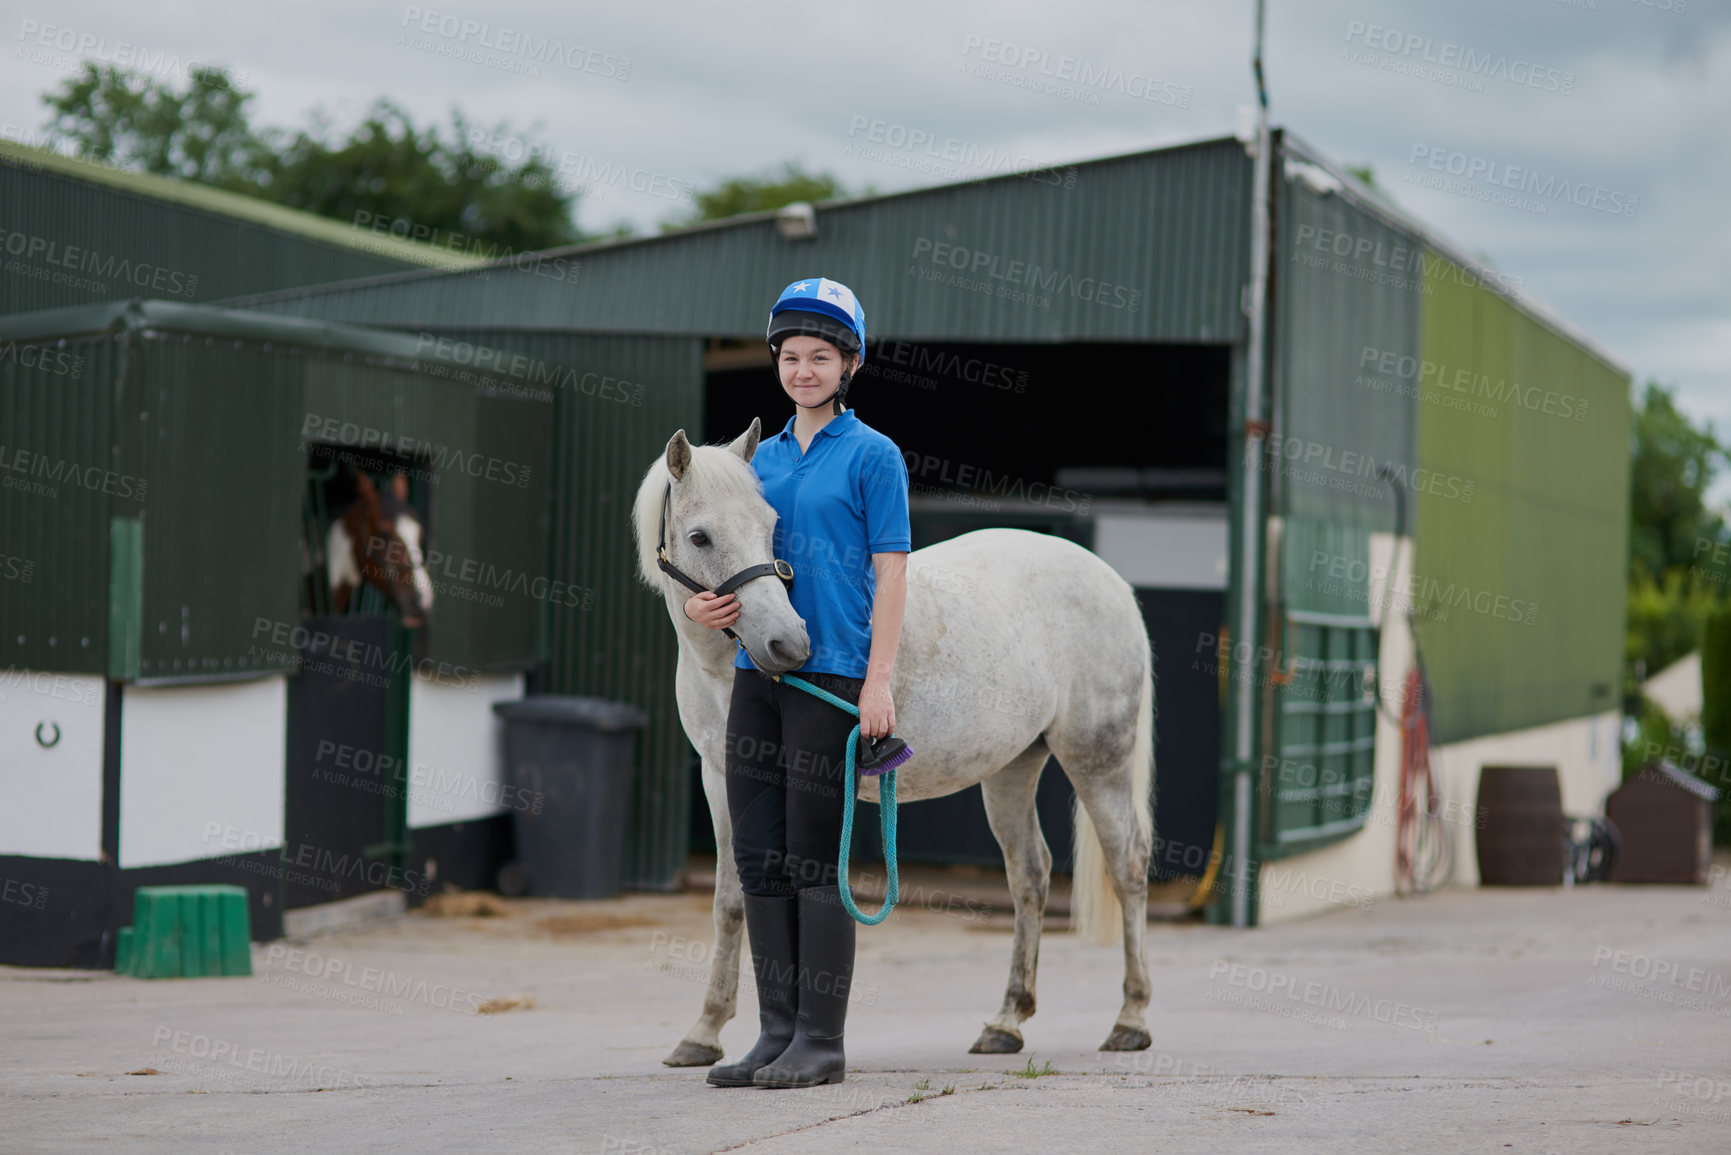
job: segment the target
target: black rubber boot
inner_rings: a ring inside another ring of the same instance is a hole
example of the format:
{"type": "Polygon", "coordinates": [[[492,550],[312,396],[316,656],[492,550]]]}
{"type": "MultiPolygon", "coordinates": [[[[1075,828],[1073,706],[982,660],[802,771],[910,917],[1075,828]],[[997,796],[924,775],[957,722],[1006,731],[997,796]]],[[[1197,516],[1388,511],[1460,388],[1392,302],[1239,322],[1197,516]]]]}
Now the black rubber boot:
{"type": "Polygon", "coordinates": [[[752,957],[760,1017],[760,1038],[739,1062],[710,1068],[706,1082],[723,1087],[753,1086],[753,1075],[765,1064],[780,1055],[794,1037],[797,1002],[797,903],[793,896],[744,896],[745,921],[752,957]]]}
{"type": "Polygon", "coordinates": [[[762,1087],[805,1087],[841,1082],[845,1076],[843,1032],[852,984],[855,947],[855,921],[840,903],[838,887],[833,885],[799,889],[798,896],[799,964],[796,1027],[793,1041],[779,1057],[759,1069],[753,1082],[762,1087]]]}

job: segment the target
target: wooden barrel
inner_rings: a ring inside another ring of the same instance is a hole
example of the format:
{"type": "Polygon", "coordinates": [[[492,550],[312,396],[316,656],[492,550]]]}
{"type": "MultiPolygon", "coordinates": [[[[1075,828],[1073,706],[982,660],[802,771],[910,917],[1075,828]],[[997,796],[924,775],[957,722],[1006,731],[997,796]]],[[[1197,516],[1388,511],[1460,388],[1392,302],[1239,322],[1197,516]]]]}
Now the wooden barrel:
{"type": "Polygon", "coordinates": [[[1558,777],[1555,767],[1486,767],[1481,772],[1477,798],[1482,824],[1477,832],[1476,849],[1481,885],[1536,886],[1561,886],[1566,862],[1566,840],[1558,777]]]}

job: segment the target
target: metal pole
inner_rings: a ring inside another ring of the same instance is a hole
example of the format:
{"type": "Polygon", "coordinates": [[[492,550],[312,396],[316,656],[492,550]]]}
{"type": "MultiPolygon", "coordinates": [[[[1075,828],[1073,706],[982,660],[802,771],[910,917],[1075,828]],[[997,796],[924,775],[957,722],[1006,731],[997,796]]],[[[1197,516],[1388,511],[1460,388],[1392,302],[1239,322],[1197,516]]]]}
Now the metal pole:
{"type": "Polygon", "coordinates": [[[1240,670],[1235,729],[1235,754],[1232,925],[1240,928],[1249,926],[1249,891],[1252,836],[1251,826],[1253,733],[1256,680],[1254,676],[1263,527],[1261,508],[1260,454],[1267,427],[1262,420],[1266,299],[1269,238],[1269,195],[1271,151],[1267,96],[1262,63],[1266,0],[1257,0],[1253,66],[1258,98],[1257,130],[1251,229],[1251,269],[1247,348],[1240,562],[1239,643],[1250,656],[1248,669],[1240,670]]]}

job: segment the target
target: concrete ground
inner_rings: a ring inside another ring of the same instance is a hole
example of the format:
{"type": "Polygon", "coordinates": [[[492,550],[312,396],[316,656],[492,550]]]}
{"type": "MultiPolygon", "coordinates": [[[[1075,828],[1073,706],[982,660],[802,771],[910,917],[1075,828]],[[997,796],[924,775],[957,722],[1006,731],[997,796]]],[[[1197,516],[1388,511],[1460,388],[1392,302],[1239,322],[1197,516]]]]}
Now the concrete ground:
{"type": "MultiPolygon", "coordinates": [[[[999,1002],[1008,964],[1008,922],[945,895],[941,873],[881,928],[861,928],[846,1083],[807,1091],[709,1088],[703,1068],[669,1069],[660,1063],[699,1012],[710,936],[707,895],[633,895],[607,902],[510,901],[490,918],[412,914],[295,943],[256,944],[254,977],[148,982],[98,973],[0,968],[0,1150],[17,1151],[868,1151],[1457,1152],[1725,1151],[1731,1148],[1731,890],[1589,887],[1567,890],[1457,890],[1244,933],[1191,923],[1150,926],[1153,1050],[1127,1056],[1096,1052],[1118,1011],[1120,955],[1052,932],[1043,943],[1036,1014],[1021,1056],[969,1056],[967,1048],[999,1002]]],[[[737,1056],[756,1036],[750,987],[722,1041],[737,1056]]]]}

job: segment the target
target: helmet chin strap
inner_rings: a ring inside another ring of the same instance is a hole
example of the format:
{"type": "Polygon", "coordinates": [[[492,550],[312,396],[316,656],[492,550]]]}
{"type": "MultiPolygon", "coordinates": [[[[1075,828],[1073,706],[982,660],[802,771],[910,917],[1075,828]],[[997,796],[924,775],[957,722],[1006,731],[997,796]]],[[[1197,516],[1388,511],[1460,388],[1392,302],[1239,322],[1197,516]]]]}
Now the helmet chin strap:
{"type": "Polygon", "coordinates": [[[796,400],[796,405],[802,408],[816,409],[834,403],[834,415],[838,416],[842,413],[845,396],[853,375],[853,369],[849,368],[843,371],[837,390],[830,397],[816,403],[809,404],[801,403],[796,400]]]}

